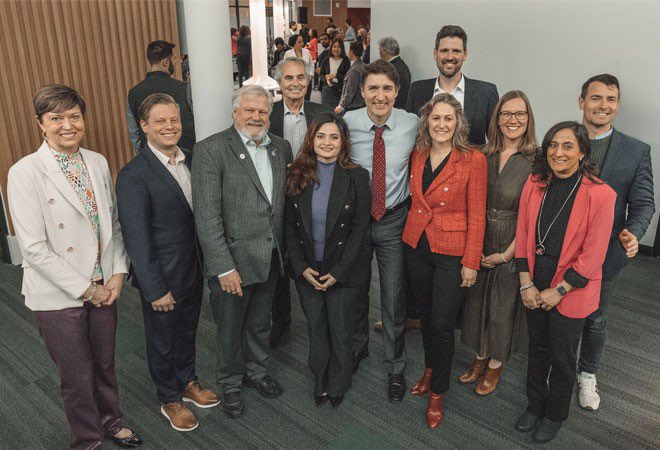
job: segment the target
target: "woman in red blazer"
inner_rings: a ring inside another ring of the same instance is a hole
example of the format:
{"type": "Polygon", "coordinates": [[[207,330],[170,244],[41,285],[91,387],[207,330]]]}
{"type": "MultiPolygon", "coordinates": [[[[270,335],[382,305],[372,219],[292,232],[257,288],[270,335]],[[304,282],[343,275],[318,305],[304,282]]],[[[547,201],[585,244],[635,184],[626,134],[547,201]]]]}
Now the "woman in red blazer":
{"type": "Polygon", "coordinates": [[[529,349],[527,383],[528,408],[515,425],[520,432],[534,431],[534,440],[541,443],[551,441],[567,418],[576,374],[576,354],[585,318],[598,308],[601,282],[601,268],[605,258],[612,227],[616,194],[611,188],[595,177],[589,163],[590,145],[586,128],[576,122],[561,122],[550,129],[544,137],[541,150],[533,164],[533,171],[522,192],[517,225],[515,257],[521,283],[522,302],[526,309],[529,337],[529,349]]]}
{"type": "Polygon", "coordinates": [[[427,424],[432,428],[438,427],[443,417],[443,394],[449,390],[449,379],[454,351],[454,330],[467,289],[475,283],[479,268],[485,230],[486,210],[487,168],[485,156],[467,144],[467,122],[459,102],[450,94],[439,94],[432,98],[420,111],[420,122],[411,162],[410,186],[412,203],[402,237],[405,247],[406,263],[413,293],[419,302],[426,369],[423,376],[411,391],[415,396],[430,393],[426,416],[427,424]]]}

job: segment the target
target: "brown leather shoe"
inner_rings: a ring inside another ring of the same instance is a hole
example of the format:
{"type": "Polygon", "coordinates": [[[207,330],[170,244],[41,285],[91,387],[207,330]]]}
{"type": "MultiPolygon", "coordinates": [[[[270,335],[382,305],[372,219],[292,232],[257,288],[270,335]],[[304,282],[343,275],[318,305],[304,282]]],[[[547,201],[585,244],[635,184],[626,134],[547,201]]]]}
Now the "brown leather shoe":
{"type": "Polygon", "coordinates": [[[186,402],[190,402],[201,408],[210,408],[219,404],[220,400],[217,394],[208,389],[204,389],[197,380],[190,381],[183,392],[182,400],[186,402]]]}
{"type": "Polygon", "coordinates": [[[438,394],[431,392],[429,396],[429,403],[426,414],[426,420],[427,424],[431,429],[435,429],[439,426],[443,419],[443,394],[438,394]]]}
{"type": "Polygon", "coordinates": [[[501,366],[495,369],[488,367],[481,378],[474,391],[479,395],[483,396],[491,394],[495,390],[503,370],[503,364],[501,366]]]}
{"type": "Polygon", "coordinates": [[[383,328],[383,326],[382,321],[376,321],[374,325],[374,331],[378,331],[382,332],[383,328]]]}
{"type": "Polygon", "coordinates": [[[488,363],[488,359],[481,359],[475,358],[470,368],[467,369],[460,375],[458,379],[461,383],[465,384],[469,384],[473,383],[477,381],[484,371],[488,363]]]}
{"type": "Polygon", "coordinates": [[[177,401],[170,403],[166,403],[161,406],[161,412],[169,421],[171,425],[175,430],[184,432],[191,431],[198,427],[198,422],[192,411],[181,401],[177,401]]]}
{"type": "Polygon", "coordinates": [[[406,331],[415,332],[421,332],[421,320],[419,319],[406,319],[406,331]]]}
{"type": "Polygon", "coordinates": [[[411,394],[419,396],[423,396],[427,394],[430,390],[430,381],[432,373],[432,368],[426,368],[422,378],[411,388],[411,394]]]}

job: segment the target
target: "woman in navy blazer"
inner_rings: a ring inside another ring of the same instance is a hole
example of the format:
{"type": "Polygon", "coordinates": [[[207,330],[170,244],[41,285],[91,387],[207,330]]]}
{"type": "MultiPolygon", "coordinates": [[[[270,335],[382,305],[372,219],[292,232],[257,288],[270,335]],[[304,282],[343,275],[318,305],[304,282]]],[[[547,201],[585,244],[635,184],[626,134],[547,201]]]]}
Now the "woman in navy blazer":
{"type": "Polygon", "coordinates": [[[521,433],[534,430],[534,441],[542,443],[552,440],[568,416],[576,372],[576,352],[586,317],[598,308],[603,266],[612,228],[616,194],[610,187],[594,176],[592,167],[589,163],[590,146],[586,127],[575,122],[561,122],[550,129],[544,137],[541,150],[533,164],[533,172],[522,191],[517,225],[515,257],[520,279],[523,304],[526,308],[529,338],[527,385],[528,407],[515,426],[521,433]]]}
{"type": "Polygon", "coordinates": [[[315,379],[314,393],[317,406],[323,405],[329,399],[336,409],[351,385],[352,365],[352,342],[353,304],[358,284],[367,275],[370,262],[359,256],[360,245],[370,221],[371,199],[368,171],[351,162],[348,128],[342,118],[323,113],[312,124],[307,133],[302,147],[288,174],[286,186],[285,238],[296,286],[304,313],[307,318],[310,344],[309,365],[315,379]]]}

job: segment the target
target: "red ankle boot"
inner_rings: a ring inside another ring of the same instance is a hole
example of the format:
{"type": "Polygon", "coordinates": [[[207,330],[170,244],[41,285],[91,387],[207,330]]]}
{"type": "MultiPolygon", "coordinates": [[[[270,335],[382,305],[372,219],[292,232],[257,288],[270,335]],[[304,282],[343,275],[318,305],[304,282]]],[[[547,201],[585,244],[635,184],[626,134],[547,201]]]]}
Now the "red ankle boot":
{"type": "Polygon", "coordinates": [[[436,394],[431,392],[429,396],[429,403],[426,414],[426,421],[428,425],[432,430],[438,427],[442,421],[443,417],[443,394],[436,394]]]}
{"type": "Polygon", "coordinates": [[[411,394],[415,395],[422,396],[426,395],[430,390],[430,381],[432,373],[432,369],[426,368],[424,373],[421,379],[419,379],[417,383],[411,388],[411,394]]]}

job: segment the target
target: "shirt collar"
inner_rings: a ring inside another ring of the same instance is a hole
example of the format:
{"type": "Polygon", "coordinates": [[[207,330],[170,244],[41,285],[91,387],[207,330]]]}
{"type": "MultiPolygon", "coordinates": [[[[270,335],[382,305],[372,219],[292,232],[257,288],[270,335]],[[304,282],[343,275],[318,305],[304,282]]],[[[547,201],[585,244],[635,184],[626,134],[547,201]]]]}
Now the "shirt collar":
{"type": "MultiPolygon", "coordinates": [[[[461,74],[461,79],[458,84],[452,92],[456,91],[460,91],[462,93],[466,92],[465,91],[465,79],[463,74],[461,74]]],[[[435,86],[434,91],[434,95],[439,92],[445,92],[439,85],[438,78],[436,78],[435,86]]]]}
{"type": "MultiPolygon", "coordinates": [[[[388,62],[390,62],[390,63],[396,59],[400,57],[400,55],[395,55],[397,56],[394,56],[391,58],[390,59],[388,62]]],[[[437,84],[437,81],[436,82],[437,84]]]]}
{"type": "MultiPolygon", "coordinates": [[[[284,115],[290,114],[294,114],[295,115],[288,107],[283,98],[282,101],[284,108],[284,115]]],[[[303,104],[301,107],[300,112],[299,114],[304,116],[305,115],[304,110],[304,102],[303,100],[303,104]]]]}
{"type": "MultiPolygon", "coordinates": [[[[166,166],[170,163],[170,159],[166,155],[155,148],[151,143],[152,142],[147,141],[148,146],[158,159],[166,166]]],[[[173,165],[178,165],[179,163],[184,162],[186,158],[184,153],[177,146],[177,150],[175,156],[175,164],[173,165]]]]}
{"type": "Polygon", "coordinates": [[[600,140],[605,139],[612,135],[614,129],[615,128],[611,127],[610,128],[607,132],[603,133],[600,135],[593,138],[593,140],[600,140]]]}
{"type": "MultiPolygon", "coordinates": [[[[243,143],[247,148],[249,142],[256,146],[256,143],[249,137],[245,135],[239,130],[234,126],[239,135],[240,136],[243,143]]],[[[269,145],[271,141],[269,136],[267,132],[265,136],[262,140],[260,146],[265,146],[269,145]]]]}
{"type": "MultiPolygon", "coordinates": [[[[367,109],[366,107],[362,109],[363,115],[363,126],[365,131],[369,131],[378,127],[371,119],[368,115],[367,109]]],[[[396,108],[393,108],[391,113],[385,124],[382,126],[387,126],[392,131],[396,126],[396,115],[397,111],[396,108]]]]}

